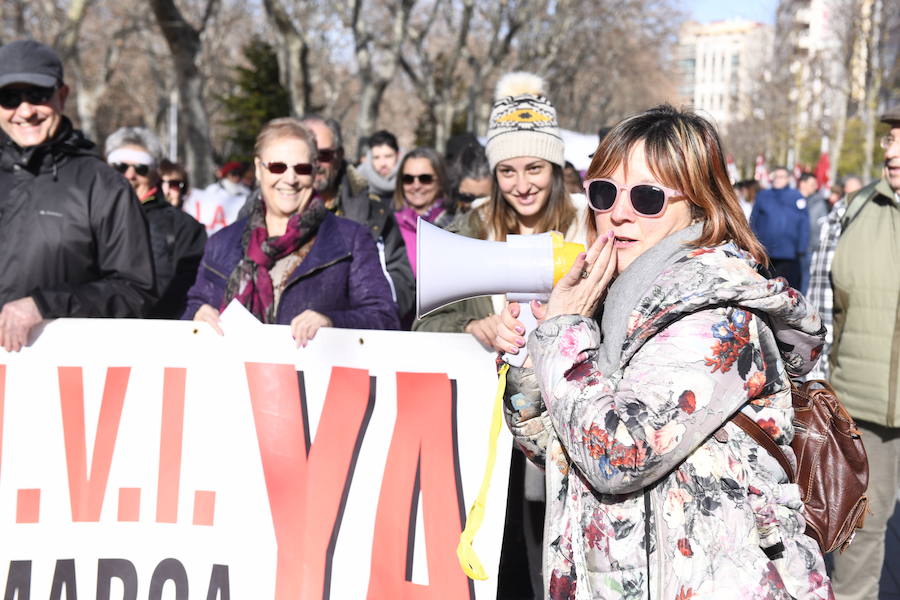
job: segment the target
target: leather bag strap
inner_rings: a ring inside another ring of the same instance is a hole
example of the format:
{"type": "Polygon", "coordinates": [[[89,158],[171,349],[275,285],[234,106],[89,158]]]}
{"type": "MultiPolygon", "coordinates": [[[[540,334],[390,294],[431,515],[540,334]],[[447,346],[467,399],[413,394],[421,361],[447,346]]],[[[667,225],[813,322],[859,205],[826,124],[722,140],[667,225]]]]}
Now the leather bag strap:
{"type": "Polygon", "coordinates": [[[792,483],[795,482],[795,475],[788,459],[774,439],[755,421],[746,415],[739,411],[733,416],[732,421],[745,432],[776,459],[792,483]]]}

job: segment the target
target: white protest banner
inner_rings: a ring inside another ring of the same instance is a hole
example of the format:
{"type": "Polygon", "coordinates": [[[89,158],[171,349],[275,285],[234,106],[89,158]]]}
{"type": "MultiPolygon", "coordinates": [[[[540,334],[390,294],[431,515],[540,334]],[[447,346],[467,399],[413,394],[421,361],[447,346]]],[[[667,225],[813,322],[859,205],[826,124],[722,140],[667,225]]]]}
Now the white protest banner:
{"type": "Polygon", "coordinates": [[[510,438],[504,427],[484,525],[474,545],[491,578],[472,583],[457,564],[456,544],[483,474],[496,376],[492,357],[468,335],[322,329],[306,349],[296,349],[286,326],[262,326],[216,335],[207,326],[190,322],[64,319],[49,323],[33,345],[17,354],[0,353],[0,589],[8,600],[95,598],[101,600],[167,599],[421,599],[494,598],[505,508],[510,438]]]}

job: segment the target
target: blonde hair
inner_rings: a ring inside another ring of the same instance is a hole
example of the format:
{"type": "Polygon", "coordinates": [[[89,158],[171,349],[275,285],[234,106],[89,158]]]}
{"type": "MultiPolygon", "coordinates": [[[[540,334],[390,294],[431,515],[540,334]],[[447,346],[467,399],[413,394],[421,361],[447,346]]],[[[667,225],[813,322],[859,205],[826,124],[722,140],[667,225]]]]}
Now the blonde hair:
{"type": "MultiPolygon", "coordinates": [[[[701,236],[689,244],[696,247],[713,246],[730,240],[751,254],[758,263],[768,265],[768,258],[764,248],[750,229],[728,176],[726,165],[719,138],[713,126],[705,119],[689,111],[679,111],[670,105],[664,104],[625,119],[612,128],[600,143],[586,175],[586,179],[608,177],[625,161],[636,144],[643,142],[647,165],[659,182],[683,193],[690,204],[692,216],[704,223],[701,236]]],[[[597,232],[595,221],[591,213],[588,218],[589,237],[595,240],[597,232]]]]}
{"type": "Polygon", "coordinates": [[[267,145],[278,139],[291,138],[296,138],[304,141],[310,150],[310,161],[315,162],[317,158],[317,147],[315,137],[311,130],[300,121],[290,117],[272,119],[264,125],[257,137],[254,147],[254,155],[259,158],[267,145]]]}

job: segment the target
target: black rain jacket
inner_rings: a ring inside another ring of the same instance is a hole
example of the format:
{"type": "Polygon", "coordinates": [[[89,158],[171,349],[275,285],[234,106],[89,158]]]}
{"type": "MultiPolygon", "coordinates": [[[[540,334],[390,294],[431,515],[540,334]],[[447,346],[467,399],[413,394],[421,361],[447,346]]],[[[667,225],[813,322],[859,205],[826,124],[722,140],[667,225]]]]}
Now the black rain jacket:
{"type": "Polygon", "coordinates": [[[155,300],[153,263],[147,224],[130,184],[93,152],[93,145],[63,117],[58,133],[47,143],[22,149],[0,131],[0,305],[28,296],[33,298],[44,318],[71,317],[141,317],[155,300]]]}

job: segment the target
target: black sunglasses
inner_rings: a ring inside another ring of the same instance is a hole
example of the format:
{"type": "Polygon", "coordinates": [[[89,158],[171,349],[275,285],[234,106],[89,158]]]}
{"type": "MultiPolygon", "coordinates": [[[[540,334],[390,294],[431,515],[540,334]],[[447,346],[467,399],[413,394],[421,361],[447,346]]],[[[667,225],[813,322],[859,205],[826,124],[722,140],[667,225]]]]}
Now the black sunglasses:
{"type": "Polygon", "coordinates": [[[466,204],[470,204],[479,198],[476,195],[467,193],[457,193],[456,197],[458,202],[466,204]]]}
{"type": "Polygon", "coordinates": [[[422,185],[428,185],[434,182],[435,178],[434,174],[422,174],[418,175],[408,174],[403,174],[401,179],[402,179],[403,184],[411,185],[417,178],[422,185]]]}
{"type": "Polygon", "coordinates": [[[135,173],[140,176],[146,176],[150,170],[150,166],[145,164],[116,163],[112,163],[113,168],[120,172],[120,173],[125,174],[130,167],[134,169],[135,173]]]}
{"type": "Polygon", "coordinates": [[[619,196],[621,190],[628,197],[635,212],[646,217],[656,217],[662,214],[669,198],[682,196],[681,192],[660,185],[650,184],[639,184],[631,186],[620,186],[611,180],[601,178],[584,181],[584,188],[591,208],[597,212],[608,212],[612,209],[619,196]]]}
{"type": "Polygon", "coordinates": [[[182,191],[185,187],[185,183],[183,180],[171,179],[169,180],[163,180],[161,184],[167,185],[170,187],[174,187],[182,191]]]}
{"type": "MultiPolygon", "coordinates": [[[[261,164],[273,174],[281,174],[286,172],[289,167],[290,166],[283,162],[271,162],[267,163],[263,162],[261,164]]],[[[310,163],[298,163],[291,166],[297,175],[309,175],[313,173],[314,169],[314,165],[310,163]]]]}
{"type": "Polygon", "coordinates": [[[336,149],[324,148],[326,149],[318,149],[317,154],[317,158],[318,162],[323,163],[331,163],[335,159],[337,151],[336,149]]]}
{"type": "Polygon", "coordinates": [[[23,102],[34,105],[40,105],[47,104],[51,99],[56,90],[55,87],[28,86],[21,88],[6,88],[0,89],[0,106],[6,109],[16,109],[23,102]]]}

